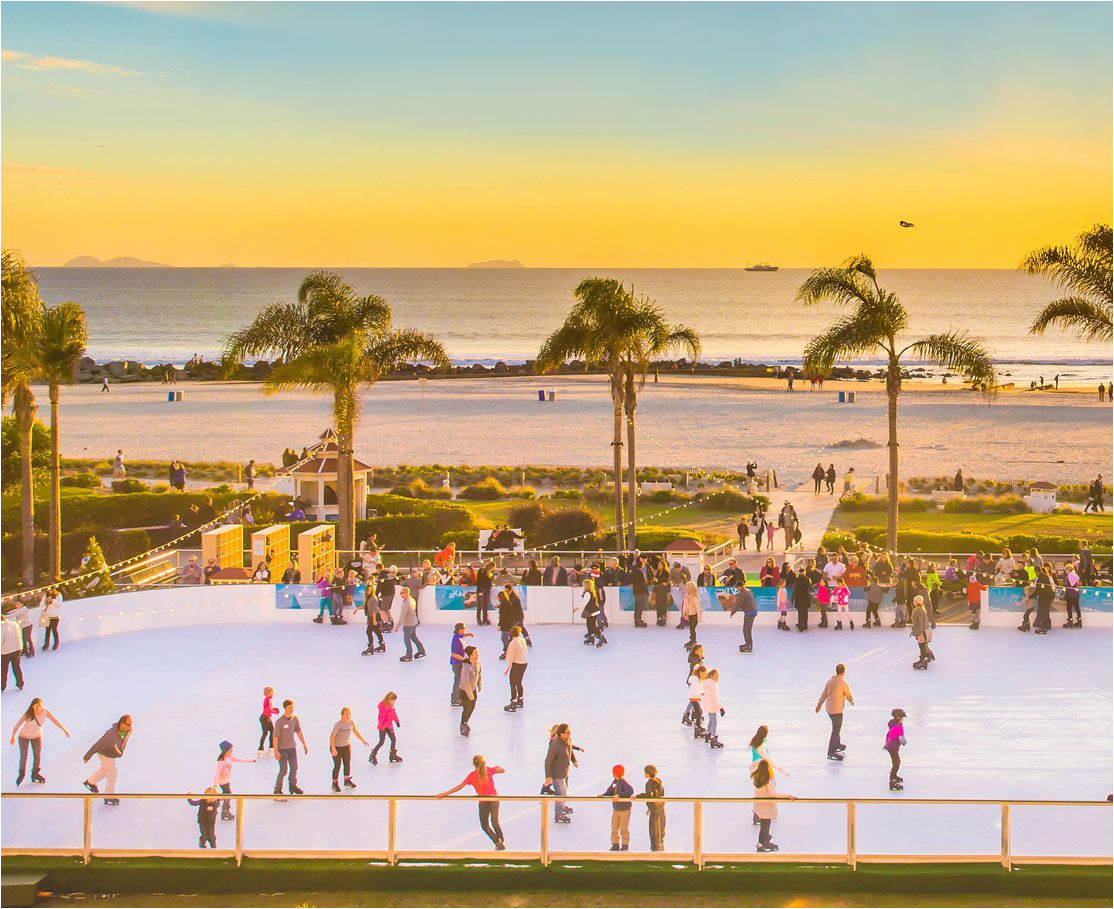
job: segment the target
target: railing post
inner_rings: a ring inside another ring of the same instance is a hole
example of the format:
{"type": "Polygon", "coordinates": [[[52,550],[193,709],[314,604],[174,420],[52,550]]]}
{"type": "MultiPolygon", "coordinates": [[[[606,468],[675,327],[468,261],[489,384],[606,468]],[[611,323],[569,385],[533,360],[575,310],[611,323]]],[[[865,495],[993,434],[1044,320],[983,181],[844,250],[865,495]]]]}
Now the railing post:
{"type": "Polygon", "coordinates": [[[693,861],[697,868],[703,870],[702,824],[702,802],[698,801],[694,801],[693,806],[693,861]]]}
{"type": "Polygon", "coordinates": [[[236,804],[235,843],[235,859],[237,867],[241,866],[243,855],[243,836],[245,800],[241,797],[236,797],[236,804]]]}
{"type": "Polygon", "coordinates": [[[847,864],[853,870],[857,869],[856,825],[856,806],[854,802],[849,801],[847,804],[847,864]]]}
{"type": "Polygon", "coordinates": [[[83,847],[82,852],[83,864],[88,865],[91,859],[91,835],[92,813],[92,799],[88,795],[83,798],[83,847]]]}
{"type": "Polygon", "coordinates": [[[1005,802],[1001,804],[1001,863],[1003,868],[1007,870],[1012,870],[1011,842],[1011,808],[1010,804],[1005,802]]]}
{"type": "Polygon", "coordinates": [[[388,851],[387,859],[389,865],[393,865],[397,864],[396,845],[397,823],[397,800],[391,797],[388,801],[388,851]]]}
{"type": "Polygon", "coordinates": [[[547,810],[547,800],[543,798],[539,800],[540,808],[540,860],[542,867],[546,867],[550,864],[549,853],[549,816],[547,810]]]}

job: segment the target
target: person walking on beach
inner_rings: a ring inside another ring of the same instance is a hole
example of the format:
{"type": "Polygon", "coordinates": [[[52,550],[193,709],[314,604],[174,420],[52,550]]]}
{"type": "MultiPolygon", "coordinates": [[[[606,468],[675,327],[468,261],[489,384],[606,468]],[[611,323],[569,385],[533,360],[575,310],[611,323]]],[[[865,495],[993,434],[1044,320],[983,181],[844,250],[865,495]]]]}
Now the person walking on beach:
{"type": "Polygon", "coordinates": [[[524,707],[524,695],[523,680],[527,667],[528,659],[527,655],[528,649],[520,627],[516,625],[511,630],[511,636],[505,652],[505,660],[506,664],[504,674],[509,676],[510,696],[509,702],[504,708],[504,712],[513,712],[524,707]]]}
{"type": "Polygon", "coordinates": [[[366,748],[370,743],[363,737],[352,717],[352,710],[348,707],[342,707],[340,718],[333,726],[329,738],[329,747],[332,760],[332,773],[331,788],[334,793],[342,791],[338,780],[342,770],[344,787],[353,790],[356,786],[351,777],[351,736],[354,735],[366,748]]]}
{"type": "MultiPolygon", "coordinates": [[[[1103,403],[1105,400],[1105,388],[1104,384],[1100,382],[1098,386],[1098,395],[1100,403],[1103,403]]],[[[105,381],[107,382],[107,378],[105,381]]]]}
{"type": "Polygon", "coordinates": [[[274,795],[281,795],[284,777],[291,795],[300,795],[304,793],[297,785],[298,758],[295,738],[301,742],[304,753],[308,755],[308,748],[301,727],[300,720],[294,713],[294,702],[289,699],[283,701],[283,712],[274,725],[274,757],[280,763],[274,787],[274,795]]]}
{"type": "MultiPolygon", "coordinates": [[[[648,801],[647,805],[648,825],[648,831],[651,851],[664,851],[664,839],[666,827],[666,806],[665,802],[648,801]]],[[[636,795],[635,798],[653,800],[665,798],[665,790],[662,782],[658,776],[658,771],[655,765],[645,765],[644,772],[646,779],[644,792],[636,795]]]]}
{"type": "Polygon", "coordinates": [[[610,851],[628,851],[630,839],[630,821],[632,804],[629,800],[634,794],[634,789],[626,779],[624,765],[618,764],[612,767],[612,781],[600,798],[612,798],[611,843],[610,851]]]}
{"type": "Polygon", "coordinates": [[[254,489],[254,485],[256,474],[256,467],[254,459],[250,459],[247,463],[244,472],[244,477],[248,490],[254,489]]]}
{"type": "Polygon", "coordinates": [[[261,730],[261,737],[259,743],[257,757],[260,757],[274,749],[274,727],[272,717],[278,714],[279,710],[273,706],[274,688],[267,685],[263,690],[263,698],[261,712],[259,719],[261,730]]]}
{"type": "Polygon", "coordinates": [[[755,797],[762,800],[754,802],[754,812],[759,822],[757,852],[769,852],[778,851],[779,846],[772,841],[770,830],[771,824],[777,817],[777,807],[775,799],[781,798],[795,800],[796,796],[777,792],[771,763],[767,760],[760,760],[751,774],[755,797]]]}
{"type": "MultiPolygon", "coordinates": [[[[545,777],[544,782],[545,787],[551,788],[554,795],[567,796],[570,767],[577,764],[571,740],[571,729],[567,723],[562,723],[553,728],[544,764],[545,777]]],[[[556,823],[570,824],[572,811],[564,801],[554,801],[554,819],[556,823]]]]}
{"type": "MultiPolygon", "coordinates": [[[[226,795],[231,795],[231,777],[233,763],[256,763],[256,759],[241,759],[233,756],[233,744],[229,741],[225,740],[219,743],[219,752],[214,774],[213,785],[226,795]]],[[[231,811],[231,799],[225,798],[221,805],[221,820],[233,820],[234,816],[231,811]]]]}
{"type": "Polygon", "coordinates": [[[388,691],[377,706],[378,715],[377,722],[378,739],[377,743],[369,755],[369,764],[378,765],[377,756],[385,741],[390,739],[389,758],[389,763],[401,763],[403,759],[397,750],[397,741],[394,727],[402,727],[396,711],[397,695],[394,691],[388,691]]]}
{"type": "Polygon", "coordinates": [[[217,809],[220,801],[218,797],[218,790],[214,787],[208,787],[201,798],[187,798],[188,804],[198,808],[197,815],[197,820],[199,831],[199,848],[204,848],[208,845],[212,849],[217,849],[216,832],[217,809]]]}
{"type": "MultiPolygon", "coordinates": [[[[97,783],[105,780],[105,792],[109,795],[114,794],[117,777],[116,761],[122,757],[129,741],[133,726],[131,716],[125,714],[96,741],[84,755],[83,762],[87,763],[96,754],[100,765],[99,769],[84,780],[83,784],[87,790],[95,794],[100,792],[97,783]]],[[[114,806],[119,805],[119,800],[114,798],[106,798],[103,803],[114,806]]]]}
{"type": "Polygon", "coordinates": [[[721,716],[725,716],[725,710],[719,697],[719,681],[720,675],[717,669],[712,669],[707,674],[702,684],[700,705],[707,717],[707,731],[705,738],[711,749],[719,749],[725,746],[718,740],[718,720],[721,716]]]}
{"type": "Polygon", "coordinates": [[[110,391],[109,384],[109,379],[106,375],[102,379],[101,389],[101,393],[107,393],[110,391]]]}
{"type": "MultiPolygon", "coordinates": [[[[497,796],[493,776],[506,771],[497,765],[487,766],[485,758],[478,754],[473,757],[473,770],[456,787],[436,795],[439,800],[455,793],[470,785],[478,796],[497,796]]],[[[505,850],[504,836],[499,822],[499,803],[495,799],[485,799],[478,802],[479,821],[481,829],[492,841],[497,851],[505,850]]]]}
{"type": "Polygon", "coordinates": [[[895,708],[891,713],[891,718],[888,722],[888,727],[883,748],[888,752],[891,762],[891,766],[889,778],[889,790],[894,791],[903,791],[903,778],[897,774],[901,766],[900,749],[906,742],[904,731],[903,722],[907,715],[902,708],[895,708]]]}
{"type": "Polygon", "coordinates": [[[450,706],[461,706],[461,701],[459,695],[459,689],[460,677],[463,665],[467,660],[466,647],[464,643],[465,639],[475,636],[471,633],[466,632],[466,627],[464,623],[456,623],[451,641],[450,654],[450,666],[453,677],[450,706]]]}
{"type": "Polygon", "coordinates": [[[465,737],[470,736],[470,727],[468,722],[474,712],[477,702],[479,693],[482,689],[482,669],[479,658],[479,650],[474,646],[469,646],[464,650],[467,658],[462,665],[459,686],[459,692],[462,708],[462,712],[460,720],[460,734],[465,737]]]}
{"type": "Polygon", "coordinates": [[[398,591],[401,597],[401,624],[406,652],[398,661],[403,662],[410,662],[415,659],[423,659],[426,655],[426,650],[417,635],[417,628],[419,621],[416,602],[407,587],[401,587],[398,591]],[[418,652],[414,652],[415,646],[418,652]]]}
{"type": "Polygon", "coordinates": [[[16,781],[16,786],[20,785],[25,778],[28,749],[32,751],[31,781],[35,783],[46,783],[45,778],[41,774],[42,740],[42,731],[47,720],[55,725],[69,738],[70,734],[64,725],[45,707],[41,698],[35,697],[12,729],[11,744],[15,745],[18,738],[19,756],[19,766],[16,781]]]}
{"type": "Polygon", "coordinates": [[[14,620],[11,609],[3,614],[0,624],[0,663],[2,667],[0,677],[0,691],[6,690],[8,677],[9,666],[13,672],[17,689],[21,691],[24,687],[24,679],[21,663],[23,648],[23,641],[21,628],[18,622],[14,620]]]}
{"type": "Polygon", "coordinates": [[[113,480],[121,480],[126,478],[127,472],[122,449],[118,449],[113,464],[113,480]]]}
{"type": "Polygon", "coordinates": [[[837,474],[834,464],[830,463],[828,468],[825,474],[826,490],[829,495],[834,495],[835,485],[837,474]]]}
{"type": "Polygon", "coordinates": [[[845,702],[854,705],[854,698],[851,690],[845,679],[845,666],[841,663],[835,667],[835,673],[826,683],[815,708],[817,715],[824,708],[830,719],[831,729],[827,751],[828,760],[843,761],[846,746],[841,743],[840,732],[842,727],[845,702]]]}
{"type": "Polygon", "coordinates": [[[812,477],[814,481],[814,495],[821,495],[821,487],[826,475],[826,473],[822,465],[822,463],[818,462],[812,474],[812,477]]]}
{"type": "Polygon", "coordinates": [[[911,619],[911,634],[917,642],[919,650],[919,658],[913,665],[914,669],[923,670],[928,668],[928,664],[935,660],[935,656],[929,647],[932,637],[932,631],[923,596],[919,595],[914,598],[911,619]]]}

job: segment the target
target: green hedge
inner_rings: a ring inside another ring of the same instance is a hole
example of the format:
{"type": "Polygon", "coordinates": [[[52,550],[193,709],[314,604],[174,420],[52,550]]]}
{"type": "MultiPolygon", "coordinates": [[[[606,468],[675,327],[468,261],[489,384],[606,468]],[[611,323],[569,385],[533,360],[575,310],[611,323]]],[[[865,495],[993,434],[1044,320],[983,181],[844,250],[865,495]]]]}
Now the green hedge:
{"type": "MultiPolygon", "coordinates": [[[[1078,538],[1044,534],[1014,534],[997,536],[968,533],[947,533],[923,531],[898,531],[898,550],[902,552],[929,552],[938,553],[983,551],[996,552],[1007,547],[1014,551],[1034,548],[1047,553],[1073,553],[1078,551],[1078,538]]],[[[825,547],[834,548],[840,545],[847,547],[858,541],[881,547],[886,545],[886,528],[875,526],[859,526],[853,534],[845,532],[829,532],[824,535],[822,542],[825,547]]],[[[1101,553],[1110,552],[1111,539],[1091,540],[1092,551],[1101,553]]]]}
{"type": "Polygon", "coordinates": [[[508,497],[508,491],[495,477],[488,477],[475,484],[467,486],[458,492],[458,498],[477,501],[490,501],[502,499],[508,497]]]}
{"type": "Polygon", "coordinates": [[[439,546],[443,548],[452,542],[458,551],[477,551],[479,547],[479,532],[475,530],[469,531],[451,531],[443,534],[439,540],[439,546]]]}
{"type": "Polygon", "coordinates": [[[712,509],[745,513],[752,513],[755,509],[756,504],[760,504],[764,508],[768,509],[770,504],[769,496],[757,494],[751,495],[731,486],[727,486],[718,491],[703,495],[700,500],[702,506],[712,509]]]}
{"type": "MultiPolygon", "coordinates": [[[[97,535],[107,562],[111,564],[140,554],[151,548],[152,541],[147,532],[140,530],[110,531],[97,535]]],[[[0,545],[0,564],[5,588],[15,584],[22,574],[22,534],[16,533],[4,537],[0,545]]],[[[88,530],[63,532],[61,536],[61,565],[65,573],[78,568],[87,548],[89,538],[93,532],[88,530]]],[[[35,561],[36,577],[44,578],[49,570],[49,547],[47,534],[35,533],[35,561]]]]}

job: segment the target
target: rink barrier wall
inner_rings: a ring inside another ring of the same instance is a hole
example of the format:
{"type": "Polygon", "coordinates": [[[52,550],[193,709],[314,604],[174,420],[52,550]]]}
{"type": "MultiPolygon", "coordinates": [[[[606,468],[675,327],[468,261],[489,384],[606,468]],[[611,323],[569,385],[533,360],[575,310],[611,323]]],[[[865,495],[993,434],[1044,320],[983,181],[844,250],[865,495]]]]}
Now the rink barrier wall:
{"type": "MultiPolygon", "coordinates": [[[[443,800],[431,795],[306,794],[287,797],[297,801],[357,801],[387,803],[387,848],[376,850],[292,850],[244,848],[246,803],[275,801],[275,795],[232,795],[236,805],[233,849],[176,850],[142,849],[96,849],[93,843],[93,804],[105,796],[82,793],[4,792],[3,799],[80,801],[82,808],[82,844],[78,847],[2,847],[0,856],[55,856],[80,857],[84,865],[94,858],[126,858],[155,857],[197,859],[232,858],[238,867],[245,858],[293,859],[318,858],[381,860],[392,866],[401,861],[489,859],[539,861],[544,868],[555,861],[649,862],[685,862],[701,870],[709,863],[763,863],[842,864],[854,871],[859,864],[999,864],[1007,871],[1017,865],[1112,866],[1111,855],[1015,855],[1011,849],[1012,807],[1112,809],[1110,801],[1049,800],[826,798],[779,798],[780,803],[804,805],[841,805],[845,807],[846,830],[845,851],[829,853],[711,853],[703,850],[703,806],[732,804],[748,811],[757,803],[771,798],[731,797],[639,799],[640,803],[691,807],[693,823],[691,850],[668,852],[561,851],[550,848],[551,805],[556,802],[601,804],[601,797],[555,796],[453,796],[443,800]],[[857,851],[857,809],[858,805],[915,806],[997,806],[1000,813],[1001,850],[997,853],[939,854],[862,854],[857,851]],[[398,847],[398,807],[399,803],[477,802],[494,800],[503,803],[525,803],[539,806],[538,848],[527,850],[405,850],[398,847]]],[[[112,793],[120,801],[168,800],[181,801],[195,796],[184,793],[112,793]]]]}
{"type": "MultiPolygon", "coordinates": [[[[313,585],[278,585],[246,584],[213,586],[201,585],[177,586],[65,601],[62,606],[60,632],[67,641],[130,632],[211,624],[267,623],[284,622],[295,624],[307,621],[306,613],[318,613],[321,595],[313,585]]],[[[554,624],[580,624],[583,595],[579,589],[568,587],[518,587],[527,626],[554,624]]],[[[424,624],[453,624],[473,618],[474,602],[467,597],[475,588],[441,586],[424,588],[418,593],[419,619],[424,624]]],[[[993,588],[983,593],[982,627],[1011,627],[1017,624],[1024,607],[1022,588],[993,588]]],[[[1080,599],[1085,627],[1112,627],[1111,588],[1084,588],[1080,599]]],[[[701,625],[742,625],[742,615],[725,612],[721,598],[733,595],[735,588],[701,588],[701,625]]],[[[629,587],[608,587],[605,610],[609,625],[634,626],[633,593],[629,587]]],[[[773,627],[777,620],[775,587],[750,588],[759,610],[754,627],[773,627]]],[[[852,588],[851,612],[859,616],[866,610],[861,588],[852,588]]],[[[673,619],[680,619],[676,596],[669,612],[673,619]]],[[[357,588],[356,606],[363,605],[363,588],[357,588]]],[[[1056,601],[1054,616],[1062,613],[1062,602],[1056,601]]],[[[892,598],[881,609],[893,613],[892,598]]],[[[809,612],[813,624],[819,615],[815,608],[809,612]]],[[[791,607],[788,618],[795,621],[795,612],[791,607]]],[[[392,610],[397,617],[398,595],[392,610]]]]}

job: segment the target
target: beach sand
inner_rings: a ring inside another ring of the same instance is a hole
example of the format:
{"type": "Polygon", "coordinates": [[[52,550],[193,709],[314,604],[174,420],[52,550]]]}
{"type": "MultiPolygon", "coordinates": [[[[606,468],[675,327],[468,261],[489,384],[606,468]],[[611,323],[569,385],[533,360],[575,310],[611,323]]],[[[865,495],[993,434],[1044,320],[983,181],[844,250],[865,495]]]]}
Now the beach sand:
{"type": "MultiPolygon", "coordinates": [[[[611,404],[604,376],[581,377],[455,379],[451,381],[381,382],[364,394],[364,414],[357,433],[356,457],[375,467],[409,463],[604,466],[610,463],[611,404]],[[539,388],[555,390],[556,401],[538,402],[539,388]]],[[[638,464],[686,468],[743,468],[749,458],[779,471],[783,485],[804,481],[817,462],[834,463],[840,474],[851,465],[866,482],[885,472],[886,401],[878,383],[845,383],[858,392],[856,404],[839,404],[833,382],[821,394],[772,388],[768,380],[720,379],[673,376],[648,381],[638,400],[638,464]],[[832,447],[863,438],[876,447],[832,447]]],[[[66,456],[109,458],[121,447],[126,457],[279,462],[283,448],[310,445],[330,422],[330,399],[299,390],[267,397],[259,384],[191,383],[178,386],[184,400],[169,404],[164,387],[144,384],[116,385],[108,395],[93,386],[73,386],[62,391],[62,450],[66,456]]],[[[1096,398],[1068,392],[1004,393],[989,405],[976,393],[915,383],[901,401],[901,476],[949,474],[961,466],[968,477],[1079,482],[1110,474],[1112,419],[1110,405],[1099,405],[1096,398]]]]}

